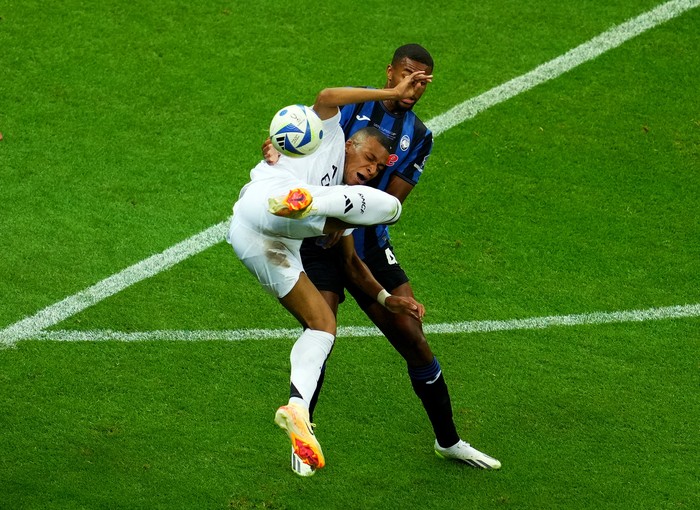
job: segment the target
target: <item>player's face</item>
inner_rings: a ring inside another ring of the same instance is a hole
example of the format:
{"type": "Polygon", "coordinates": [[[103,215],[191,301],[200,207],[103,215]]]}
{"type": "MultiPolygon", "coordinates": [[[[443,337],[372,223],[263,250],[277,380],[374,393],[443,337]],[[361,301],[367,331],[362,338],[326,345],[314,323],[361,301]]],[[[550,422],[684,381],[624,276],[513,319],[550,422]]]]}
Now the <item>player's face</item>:
{"type": "MultiPolygon", "coordinates": [[[[432,75],[432,68],[424,64],[405,57],[395,66],[389,65],[387,68],[387,81],[386,88],[390,88],[395,86],[404,78],[414,72],[418,71],[422,71],[427,75],[432,75]]],[[[391,111],[410,110],[425,92],[428,82],[423,81],[418,83],[415,94],[410,98],[404,99],[400,101],[390,101],[389,107],[391,111]]]]}
{"type": "Polygon", "coordinates": [[[385,167],[389,157],[388,151],[373,137],[367,137],[361,142],[356,142],[351,139],[346,142],[345,151],[344,183],[348,185],[353,185],[364,184],[378,175],[385,167]]]}

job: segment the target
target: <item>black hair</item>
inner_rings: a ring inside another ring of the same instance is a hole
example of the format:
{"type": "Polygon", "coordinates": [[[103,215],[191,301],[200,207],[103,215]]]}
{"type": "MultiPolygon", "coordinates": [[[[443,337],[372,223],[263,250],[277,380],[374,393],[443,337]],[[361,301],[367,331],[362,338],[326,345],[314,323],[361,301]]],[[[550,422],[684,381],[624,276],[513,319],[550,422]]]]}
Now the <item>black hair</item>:
{"type": "Polygon", "coordinates": [[[355,139],[357,137],[358,141],[362,141],[367,137],[375,138],[390,154],[393,150],[393,145],[391,141],[382,131],[377,128],[373,126],[367,126],[362,128],[352,135],[351,139],[355,139]]]}
{"type": "Polygon", "coordinates": [[[407,58],[421,63],[432,69],[434,66],[433,58],[425,48],[418,44],[413,43],[401,46],[395,50],[391,63],[393,67],[398,64],[405,58],[407,58]]]}

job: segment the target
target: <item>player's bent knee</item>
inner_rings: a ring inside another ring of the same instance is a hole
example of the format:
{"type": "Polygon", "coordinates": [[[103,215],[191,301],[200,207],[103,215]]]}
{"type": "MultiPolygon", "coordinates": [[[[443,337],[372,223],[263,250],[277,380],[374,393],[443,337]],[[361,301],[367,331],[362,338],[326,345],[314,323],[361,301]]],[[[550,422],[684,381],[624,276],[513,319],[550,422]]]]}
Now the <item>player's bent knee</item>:
{"type": "Polygon", "coordinates": [[[336,335],[337,326],[335,320],[329,320],[322,318],[314,318],[306,322],[308,323],[305,325],[310,329],[322,331],[329,333],[333,335],[336,335]]]}
{"type": "Polygon", "coordinates": [[[392,196],[394,200],[394,207],[390,212],[387,219],[384,223],[388,225],[395,224],[399,219],[401,215],[402,211],[402,204],[397,198],[392,196]]]}

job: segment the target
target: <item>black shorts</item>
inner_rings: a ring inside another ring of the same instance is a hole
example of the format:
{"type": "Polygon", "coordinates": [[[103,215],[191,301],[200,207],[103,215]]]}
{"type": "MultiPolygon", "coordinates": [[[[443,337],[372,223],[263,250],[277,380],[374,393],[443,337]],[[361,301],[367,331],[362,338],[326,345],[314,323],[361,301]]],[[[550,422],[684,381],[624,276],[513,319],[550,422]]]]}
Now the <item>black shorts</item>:
{"type": "MultiPolygon", "coordinates": [[[[342,252],[339,246],[327,250],[317,244],[317,238],[303,240],[301,251],[302,261],[306,274],[319,290],[333,292],[339,296],[339,302],[343,302],[345,298],[344,289],[347,289],[361,307],[365,308],[376,300],[374,296],[368,296],[358,288],[347,280],[343,268],[342,252]]],[[[377,248],[369,250],[365,255],[364,261],[376,279],[387,291],[391,292],[401,285],[410,281],[396,259],[391,244],[384,248],[377,248]]]]}

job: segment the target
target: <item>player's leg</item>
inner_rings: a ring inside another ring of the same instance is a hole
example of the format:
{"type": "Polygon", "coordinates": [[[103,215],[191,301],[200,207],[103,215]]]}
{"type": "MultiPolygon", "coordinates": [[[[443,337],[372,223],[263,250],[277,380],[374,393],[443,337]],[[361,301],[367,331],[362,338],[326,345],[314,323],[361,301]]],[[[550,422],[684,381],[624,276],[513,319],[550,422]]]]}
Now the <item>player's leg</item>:
{"type": "Polygon", "coordinates": [[[332,349],[336,328],[334,315],[317,290],[305,275],[298,250],[301,241],[271,237],[256,231],[235,215],[227,237],[239,258],[250,272],[255,275],[265,290],[276,296],[285,307],[302,325],[305,329],[294,345],[290,354],[291,368],[290,381],[291,395],[289,404],[278,409],[274,421],[286,431],[292,443],[293,455],[297,455],[300,461],[309,465],[310,469],[303,468],[295,471],[306,476],[314,473],[312,468],[323,467],[325,462],[321,448],[315,437],[308,415],[308,408],[327,357],[332,349]]]}
{"type": "Polygon", "coordinates": [[[318,216],[332,218],[336,218],[345,222],[345,226],[324,230],[324,234],[352,226],[363,225],[392,224],[398,221],[402,210],[401,203],[397,198],[382,191],[366,186],[358,185],[356,186],[310,186],[290,190],[288,194],[280,196],[274,196],[269,199],[269,211],[276,216],[295,219],[301,219],[311,216],[318,216]]]}
{"type": "MultiPolygon", "coordinates": [[[[408,373],[414,391],[421,401],[432,425],[436,438],[434,448],[438,456],[464,462],[473,467],[485,469],[498,469],[501,465],[499,461],[474,448],[469,444],[460,439],[455,427],[449,392],[439,362],[430,349],[420,323],[405,316],[392,314],[382,307],[369,304],[362,308],[407,362],[408,373]]],[[[409,284],[406,283],[390,291],[394,295],[414,297],[409,284]]]]}
{"type": "Polygon", "coordinates": [[[309,407],[317,388],[326,360],[332,349],[335,337],[335,317],[319,292],[304,273],[301,273],[297,282],[289,293],[279,299],[282,304],[305,328],[302,334],[295,343],[290,354],[291,373],[290,378],[290,398],[288,404],[279,408],[275,418],[276,423],[288,433],[293,446],[292,465],[295,472],[304,476],[313,475],[313,470],[325,466],[325,461],[320,445],[315,436],[309,414],[309,407]],[[295,464],[297,458],[312,469],[295,464]]]}
{"type": "MultiPolygon", "coordinates": [[[[420,323],[406,316],[391,313],[375,301],[368,299],[353,286],[349,284],[348,289],[353,295],[360,306],[406,361],[408,374],[414,391],[421,401],[430,421],[436,436],[435,449],[439,456],[463,461],[475,467],[496,469],[501,466],[498,461],[480,452],[461,440],[454,424],[452,407],[448,389],[439,363],[428,343],[420,323]]],[[[370,254],[365,261],[377,280],[394,295],[415,297],[407,277],[401,268],[389,247],[387,252],[370,254]]]]}
{"type": "Polygon", "coordinates": [[[291,380],[292,388],[290,402],[301,405],[308,409],[324,364],[332,349],[335,336],[336,321],[333,313],[319,292],[304,273],[301,273],[298,282],[289,293],[279,300],[305,328],[303,333],[293,346],[291,354],[292,373],[291,380]]]}
{"type": "MultiPolygon", "coordinates": [[[[435,357],[424,334],[421,323],[409,317],[392,313],[375,301],[366,298],[352,284],[348,283],[348,289],[366,314],[385,336],[407,363],[407,369],[414,391],[421,401],[431,422],[439,445],[450,446],[460,441],[453,419],[453,414],[448,390],[438,361],[435,357]]],[[[379,282],[393,294],[408,297],[415,297],[406,275],[392,256],[391,264],[383,264],[380,256],[368,257],[365,261],[379,282]]]]}
{"type": "MultiPolygon", "coordinates": [[[[298,359],[304,360],[309,345],[313,346],[313,338],[300,338],[295,344],[291,356],[292,373],[290,385],[290,404],[279,409],[280,416],[288,412],[287,407],[296,402],[307,409],[306,401],[308,400],[308,414],[305,421],[313,426],[313,416],[325,378],[326,363],[332,349],[327,351],[326,358],[321,366],[320,373],[316,371],[317,363],[313,364],[311,372],[308,362],[300,363],[298,359]],[[312,391],[312,384],[316,378],[315,386],[312,391]],[[311,392],[311,398],[307,397],[311,392]]],[[[311,465],[316,459],[312,457],[311,462],[304,460],[292,447],[291,458],[291,466],[293,471],[300,476],[312,476],[319,464],[311,465]]],[[[333,318],[337,309],[337,298],[336,303],[332,308],[333,318]]],[[[308,336],[308,328],[303,336],[308,336]]],[[[322,290],[320,294],[326,294],[322,290]]],[[[316,342],[323,339],[315,339],[316,342]]]]}
{"type": "MultiPolygon", "coordinates": [[[[300,253],[306,273],[309,278],[319,290],[324,299],[329,306],[334,318],[336,315],[339,299],[339,295],[344,297],[343,288],[343,275],[342,262],[339,249],[332,250],[323,249],[318,243],[319,239],[307,239],[302,242],[300,253]],[[333,291],[325,291],[320,289],[333,289],[333,291]]],[[[291,465],[294,472],[301,476],[310,476],[315,473],[315,469],[305,463],[293,450],[291,456],[291,465]]],[[[313,416],[325,377],[326,364],[324,363],[312,397],[309,406],[309,422],[313,422],[313,416]]],[[[314,305],[308,304],[317,308],[323,308],[314,305]]],[[[294,387],[292,387],[292,396],[294,393],[294,387]]]]}
{"type": "MultiPolygon", "coordinates": [[[[439,444],[445,446],[452,446],[460,440],[456,430],[449,393],[440,365],[429,345],[419,322],[409,317],[392,313],[377,303],[362,300],[361,306],[363,310],[405,360],[409,377],[414,391],[421,401],[432,425],[439,444]]],[[[405,283],[391,290],[392,295],[414,297],[409,283],[405,283]]]]}

